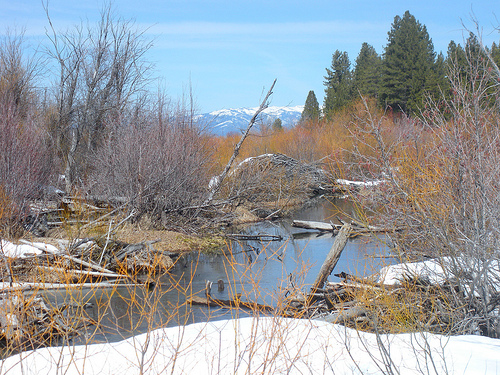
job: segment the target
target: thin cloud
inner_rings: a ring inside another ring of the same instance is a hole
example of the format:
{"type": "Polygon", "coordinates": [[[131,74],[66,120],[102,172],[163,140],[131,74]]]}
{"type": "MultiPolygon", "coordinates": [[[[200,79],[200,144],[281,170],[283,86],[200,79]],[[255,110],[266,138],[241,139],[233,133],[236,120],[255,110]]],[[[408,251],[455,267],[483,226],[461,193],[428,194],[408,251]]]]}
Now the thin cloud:
{"type": "Polygon", "coordinates": [[[332,22],[296,22],[274,23],[234,23],[200,22],[163,23],[154,25],[149,27],[147,33],[155,35],[155,46],[161,48],[228,48],[256,43],[263,44],[316,44],[325,43],[329,45],[333,43],[346,44],[351,43],[360,44],[364,41],[371,41],[376,44],[384,42],[388,26],[384,23],[368,22],[330,21],[332,22]]]}
{"type": "Polygon", "coordinates": [[[387,27],[387,25],[367,22],[335,21],[329,22],[295,22],[273,23],[233,23],[211,22],[195,22],[163,23],[154,25],[149,28],[150,32],[168,35],[198,35],[202,34],[207,35],[246,35],[251,34],[270,35],[281,34],[279,35],[302,34],[309,34],[307,35],[334,33],[349,33],[363,31],[367,33],[387,27]]]}

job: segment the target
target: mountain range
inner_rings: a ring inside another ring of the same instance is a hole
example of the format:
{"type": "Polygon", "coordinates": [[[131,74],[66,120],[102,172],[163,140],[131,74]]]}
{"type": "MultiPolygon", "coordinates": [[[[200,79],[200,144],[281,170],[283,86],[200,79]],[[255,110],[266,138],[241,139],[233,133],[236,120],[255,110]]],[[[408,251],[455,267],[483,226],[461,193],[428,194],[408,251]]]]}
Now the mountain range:
{"type": "MultiPolygon", "coordinates": [[[[199,123],[211,133],[215,135],[224,136],[230,133],[240,133],[245,130],[258,107],[252,108],[223,109],[199,115],[198,119],[199,123]]],[[[286,107],[270,106],[262,112],[254,125],[257,128],[263,124],[271,125],[277,118],[281,119],[283,127],[292,127],[296,125],[300,119],[304,105],[286,107]]]]}

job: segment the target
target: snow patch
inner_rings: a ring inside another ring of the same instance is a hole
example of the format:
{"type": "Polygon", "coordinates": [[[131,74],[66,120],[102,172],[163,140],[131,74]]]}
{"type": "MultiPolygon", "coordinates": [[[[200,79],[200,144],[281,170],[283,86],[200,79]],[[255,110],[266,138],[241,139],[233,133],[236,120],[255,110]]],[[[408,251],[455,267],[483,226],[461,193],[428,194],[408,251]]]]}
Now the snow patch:
{"type": "Polygon", "coordinates": [[[3,255],[9,258],[25,258],[38,255],[43,251],[31,245],[25,244],[14,244],[10,242],[5,240],[0,240],[0,250],[2,251],[3,255]]]}
{"type": "Polygon", "coordinates": [[[363,187],[368,187],[377,186],[385,182],[385,180],[362,181],[355,181],[343,179],[337,179],[336,182],[337,184],[342,185],[354,186],[363,187]]]}
{"type": "Polygon", "coordinates": [[[4,256],[11,258],[24,258],[38,255],[44,252],[55,254],[60,253],[59,249],[53,245],[41,242],[33,242],[23,241],[27,243],[19,244],[15,244],[5,240],[0,240],[0,250],[4,256]]]}
{"type": "Polygon", "coordinates": [[[423,373],[452,374],[494,374],[500,370],[500,340],[477,336],[446,336],[425,333],[390,335],[376,335],[321,321],[263,317],[258,317],[193,324],[188,326],[165,328],[131,338],[117,343],[43,348],[14,355],[3,360],[2,368],[5,374],[113,374],[158,374],[162,373],[183,374],[245,374],[249,373],[282,374],[322,374],[326,373],[345,374],[379,374],[390,373],[419,374],[423,373]],[[390,354],[391,372],[386,367],[388,354],[390,354]]]}
{"type": "Polygon", "coordinates": [[[432,285],[442,285],[447,279],[445,272],[440,261],[436,259],[431,260],[411,263],[403,263],[387,266],[380,270],[377,282],[382,284],[391,285],[396,285],[401,284],[402,281],[407,278],[419,277],[429,281],[432,285]]]}

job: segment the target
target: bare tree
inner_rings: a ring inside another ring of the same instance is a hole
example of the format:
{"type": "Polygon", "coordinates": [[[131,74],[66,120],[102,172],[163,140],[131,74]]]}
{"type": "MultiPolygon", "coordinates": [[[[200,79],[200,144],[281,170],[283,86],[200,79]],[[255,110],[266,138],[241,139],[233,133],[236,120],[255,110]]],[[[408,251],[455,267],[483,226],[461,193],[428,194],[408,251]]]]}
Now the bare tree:
{"type": "Polygon", "coordinates": [[[22,32],[16,36],[9,31],[6,36],[0,39],[0,188],[17,204],[21,206],[24,200],[36,198],[43,192],[41,186],[47,184],[52,168],[52,160],[49,154],[49,146],[46,141],[43,124],[43,115],[39,112],[38,99],[35,89],[35,81],[40,73],[40,69],[36,54],[27,54],[22,32]]]}
{"type": "Polygon", "coordinates": [[[11,101],[16,107],[17,112],[22,116],[26,116],[29,109],[35,101],[35,93],[34,88],[36,79],[41,73],[41,67],[39,57],[34,53],[30,55],[22,52],[26,46],[24,38],[24,31],[19,32],[8,30],[6,34],[0,41],[0,93],[3,97],[3,99],[11,101]]]}
{"type": "Polygon", "coordinates": [[[68,193],[74,188],[77,181],[91,166],[89,159],[104,140],[106,133],[106,121],[109,117],[119,117],[125,107],[133,103],[144,89],[150,78],[151,66],[144,58],[152,44],[144,39],[144,32],[134,28],[133,22],[114,17],[109,5],[102,10],[99,22],[94,26],[81,24],[70,31],[59,33],[52,23],[47,5],[45,8],[50,27],[47,33],[52,46],[46,52],[56,63],[59,69],[59,80],[55,82],[56,110],[52,127],[53,133],[65,161],[66,189],[68,193]]]}
{"type": "Polygon", "coordinates": [[[164,213],[176,212],[184,207],[199,203],[205,194],[208,178],[210,151],[205,142],[203,133],[196,125],[195,120],[190,118],[190,107],[173,104],[163,92],[159,91],[157,96],[149,95],[143,101],[150,105],[141,105],[139,112],[134,106],[127,112],[123,112],[121,117],[112,122],[111,132],[96,154],[96,167],[89,179],[93,182],[86,187],[93,194],[108,197],[121,197],[130,202],[139,214],[148,213],[155,219],[164,218],[164,213]]]}

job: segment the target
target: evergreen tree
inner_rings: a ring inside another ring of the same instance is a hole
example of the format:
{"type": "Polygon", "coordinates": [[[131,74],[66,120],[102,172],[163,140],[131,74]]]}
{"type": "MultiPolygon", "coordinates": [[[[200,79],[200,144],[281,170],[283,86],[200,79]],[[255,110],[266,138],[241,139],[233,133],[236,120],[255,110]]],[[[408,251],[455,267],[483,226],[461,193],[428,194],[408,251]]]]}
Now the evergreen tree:
{"type": "Polygon", "coordinates": [[[301,117],[300,122],[314,121],[318,121],[320,117],[320,113],[319,104],[317,100],[316,95],[312,89],[308,94],[301,117]]]}
{"type": "Polygon", "coordinates": [[[438,73],[435,62],[436,57],[432,41],[429,36],[426,27],[418,22],[407,10],[403,16],[396,16],[388,35],[388,44],[385,49],[383,62],[379,100],[381,104],[389,106],[396,110],[400,110],[410,113],[417,113],[423,104],[423,99],[427,93],[437,97],[436,86],[432,84],[438,73]]]}
{"type": "Polygon", "coordinates": [[[354,95],[360,94],[364,96],[370,96],[375,97],[378,95],[379,87],[379,76],[381,60],[374,47],[365,42],[363,44],[356,60],[356,66],[354,72],[354,87],[358,92],[354,95]]]}
{"type": "Polygon", "coordinates": [[[350,68],[350,61],[347,52],[343,52],[336,50],[332,57],[331,69],[326,68],[327,74],[324,84],[326,86],[325,93],[324,110],[325,114],[341,109],[351,101],[353,96],[352,74],[350,68]]]}
{"type": "Polygon", "coordinates": [[[465,51],[460,44],[456,44],[453,40],[449,42],[447,53],[447,57],[445,61],[445,65],[448,72],[455,72],[455,74],[458,74],[461,79],[464,79],[467,71],[467,65],[468,67],[467,59],[465,51]]]}
{"type": "Polygon", "coordinates": [[[465,47],[465,52],[469,61],[473,61],[482,60],[483,56],[480,43],[476,35],[471,32],[468,39],[467,39],[465,47]]]}
{"type": "Polygon", "coordinates": [[[466,59],[465,52],[461,45],[455,43],[453,40],[449,42],[447,53],[446,64],[450,67],[456,64],[460,64],[461,66],[465,66],[466,64],[466,59]]]}
{"type": "Polygon", "coordinates": [[[493,59],[496,65],[500,67],[500,45],[499,45],[494,42],[493,43],[491,49],[491,56],[493,59]]]}
{"type": "Polygon", "coordinates": [[[468,85],[471,78],[470,75],[470,66],[477,66],[478,63],[483,60],[483,55],[480,44],[476,36],[472,33],[470,33],[469,37],[466,41],[464,49],[460,44],[456,44],[453,40],[448,45],[448,53],[446,61],[446,65],[447,69],[455,72],[464,85],[468,85]]]}
{"type": "Polygon", "coordinates": [[[280,118],[276,118],[273,123],[272,125],[272,129],[274,132],[278,132],[282,130],[283,130],[282,121],[280,118]]]}

